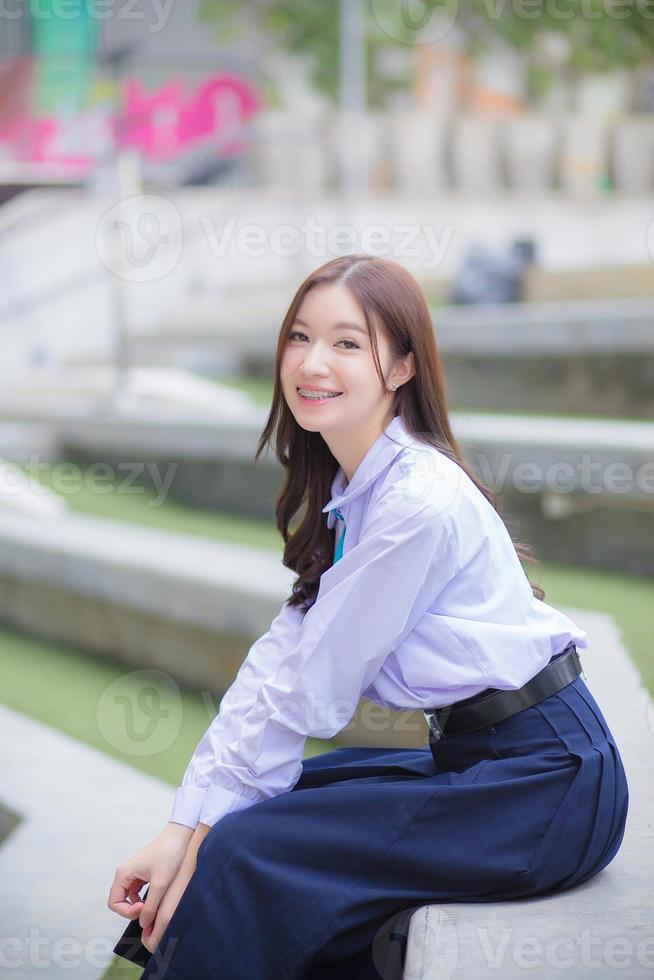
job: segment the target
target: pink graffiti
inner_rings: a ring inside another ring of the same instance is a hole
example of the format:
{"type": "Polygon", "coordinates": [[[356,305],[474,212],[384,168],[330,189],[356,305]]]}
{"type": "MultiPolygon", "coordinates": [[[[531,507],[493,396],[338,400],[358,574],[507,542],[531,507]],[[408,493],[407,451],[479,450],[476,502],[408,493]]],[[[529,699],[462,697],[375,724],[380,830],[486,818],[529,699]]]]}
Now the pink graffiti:
{"type": "Polygon", "coordinates": [[[246,121],[261,107],[260,97],[248,82],[232,74],[221,74],[209,78],[189,92],[182,78],[171,79],[155,91],[147,91],[137,78],[128,79],[123,87],[119,112],[113,112],[107,104],[91,106],[75,117],[36,117],[27,112],[20,112],[0,126],[0,155],[40,162],[66,163],[76,167],[90,166],[95,159],[116,147],[135,147],[148,160],[155,161],[173,158],[188,149],[201,145],[209,146],[222,158],[236,155],[243,150],[246,121]]]}
{"type": "Polygon", "coordinates": [[[185,98],[183,82],[179,79],[169,81],[156,92],[146,93],[137,79],[131,79],[125,85],[122,116],[116,122],[117,128],[116,139],[119,145],[136,147],[149,159],[157,160],[171,157],[197,143],[213,140],[223,156],[233,155],[242,149],[243,125],[260,106],[260,101],[252,88],[240,78],[230,75],[222,75],[209,79],[198,87],[189,98],[185,98]]]}

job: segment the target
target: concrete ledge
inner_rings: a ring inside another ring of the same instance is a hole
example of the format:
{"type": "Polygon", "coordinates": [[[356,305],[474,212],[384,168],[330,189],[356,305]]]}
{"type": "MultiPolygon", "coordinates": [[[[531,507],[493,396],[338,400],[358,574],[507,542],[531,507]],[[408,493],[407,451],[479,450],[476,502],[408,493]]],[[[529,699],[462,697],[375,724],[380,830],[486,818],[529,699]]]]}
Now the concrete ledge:
{"type": "MultiPolygon", "coordinates": [[[[654,410],[654,299],[609,299],[447,306],[435,307],[432,312],[438,348],[445,364],[450,404],[510,411],[592,413],[602,417],[634,416],[651,417],[654,410]]],[[[267,287],[258,302],[269,296],[266,309],[243,325],[243,311],[252,307],[252,289],[247,285],[219,304],[222,316],[227,311],[227,324],[216,324],[216,302],[189,298],[182,321],[153,335],[130,336],[129,355],[131,363],[185,363],[201,371],[218,374],[229,357],[235,373],[242,369],[272,378],[277,332],[285,307],[278,302],[278,288],[267,287]],[[269,316],[273,308],[279,312],[276,318],[269,316]]],[[[642,267],[642,281],[652,277],[650,268],[642,267]]],[[[289,282],[285,288],[287,299],[294,293],[294,286],[289,282]]]]}
{"type": "MultiPolygon", "coordinates": [[[[451,412],[454,433],[467,459],[484,483],[501,495],[502,512],[519,522],[519,536],[531,542],[540,558],[654,575],[654,552],[648,543],[654,536],[654,423],[592,419],[537,418],[451,412]]],[[[104,417],[62,414],[49,420],[62,458],[84,465],[104,461],[112,467],[117,480],[132,478],[153,488],[159,498],[163,490],[190,504],[273,520],[275,500],[283,479],[282,469],[269,451],[255,465],[254,454],[267,412],[233,425],[190,416],[156,415],[136,418],[107,413],[104,417]]]]}
{"type": "Polygon", "coordinates": [[[448,903],[426,906],[412,913],[403,980],[488,980],[523,980],[528,973],[540,980],[559,980],[563,975],[576,978],[651,977],[654,969],[654,921],[651,914],[651,883],[654,877],[654,853],[652,849],[652,808],[654,801],[654,765],[652,761],[654,707],[610,617],[577,610],[574,617],[589,633],[589,647],[582,657],[587,682],[614,735],[626,769],[630,792],[630,805],[624,843],[611,863],[591,880],[558,895],[528,900],[492,903],[448,903]]]}
{"type": "Polygon", "coordinates": [[[272,552],[77,515],[49,522],[0,514],[0,618],[14,626],[128,663],[165,669],[182,682],[218,692],[227,689],[251,643],[267,630],[289,592],[295,577],[272,552]]]}
{"type": "MultiPolygon", "coordinates": [[[[178,682],[219,698],[229,687],[252,643],[267,631],[292,587],[296,575],[281,564],[279,555],[266,550],[211,541],[192,536],[77,515],[49,522],[0,514],[0,620],[19,629],[118,660],[133,668],[149,667],[165,671],[178,682]]],[[[362,699],[349,725],[338,736],[338,744],[353,744],[418,746],[425,743],[426,729],[421,712],[396,712],[362,699]]]]}

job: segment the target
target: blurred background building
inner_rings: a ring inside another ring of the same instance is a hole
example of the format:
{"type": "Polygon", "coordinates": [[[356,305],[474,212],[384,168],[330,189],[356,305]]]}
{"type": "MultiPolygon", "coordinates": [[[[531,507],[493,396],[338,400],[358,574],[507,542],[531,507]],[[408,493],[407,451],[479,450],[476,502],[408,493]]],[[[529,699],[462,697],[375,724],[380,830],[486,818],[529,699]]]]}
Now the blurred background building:
{"type": "MultiPolygon", "coordinates": [[[[173,787],[251,643],[266,630],[291,586],[273,516],[282,470],[270,456],[254,467],[253,454],[270,405],[275,345],[284,312],[304,276],[335,255],[360,251],[395,257],[424,287],[446,373],[453,428],[470,462],[498,495],[505,518],[518,540],[530,542],[543,565],[526,569],[554,604],[573,608],[599,658],[620,647],[636,663],[646,689],[654,690],[654,273],[654,21],[641,6],[595,3],[500,5],[472,1],[316,0],[7,0],[0,8],[0,707],[22,715],[0,715],[26,773],[24,717],[44,723],[121,764],[105,781],[126,819],[116,825],[100,786],[94,816],[116,861],[141,844],[147,821],[167,819],[169,794],[145,817],[141,792],[155,799],[154,784],[128,784],[127,767],[173,787]],[[153,737],[130,738],[123,706],[129,702],[138,725],[153,737]]],[[[63,833],[72,816],[46,772],[0,799],[0,878],[25,882],[23,899],[12,893],[13,935],[21,935],[35,892],[24,869],[32,851],[12,850],[33,792],[63,833]]],[[[80,904],[78,918],[63,911],[87,935],[119,934],[107,909],[89,912],[87,897],[111,882],[85,850],[69,854],[62,835],[61,854],[80,904]]],[[[392,711],[376,730],[359,712],[343,743],[424,744],[424,718],[402,727],[392,711]]],[[[52,781],[67,767],[63,742],[52,765],[52,781]]],[[[89,780],[101,770],[95,754],[88,759],[89,780]]],[[[329,747],[309,740],[309,753],[329,747]]]]}
{"type": "Polygon", "coordinates": [[[119,334],[133,361],[152,360],[151,335],[164,339],[156,355],[160,361],[185,357],[216,367],[237,356],[225,340],[218,349],[216,326],[228,331],[233,307],[252,306],[252,319],[270,341],[290,288],[322,257],[359,246],[396,254],[420,278],[434,303],[461,303],[651,297],[649,207],[654,179],[652,23],[635,8],[628,17],[557,17],[544,5],[539,18],[524,18],[518,5],[494,18],[482,3],[458,4],[419,4],[422,16],[399,15],[405,6],[376,0],[370,3],[192,2],[92,4],[43,0],[14,4],[0,22],[0,198],[8,203],[2,214],[0,321],[10,363],[49,359],[67,363],[106,359],[119,334]],[[143,192],[159,194],[132,233],[124,215],[105,251],[127,249],[120,291],[105,273],[119,261],[88,240],[113,202],[143,192]],[[128,283],[165,231],[157,206],[161,191],[178,215],[178,261],[162,275],[157,263],[138,273],[139,290],[128,283]],[[244,256],[237,232],[252,222],[266,229],[263,253],[244,256]],[[308,213],[321,228],[315,257],[303,222],[308,213]],[[274,239],[273,228],[291,223],[293,241],[274,239]],[[87,328],[85,309],[91,296],[96,315],[93,332],[87,328]],[[212,356],[192,342],[207,333],[212,356]],[[380,223],[378,236],[360,234],[380,223]],[[356,230],[339,236],[343,222],[356,230]]]}

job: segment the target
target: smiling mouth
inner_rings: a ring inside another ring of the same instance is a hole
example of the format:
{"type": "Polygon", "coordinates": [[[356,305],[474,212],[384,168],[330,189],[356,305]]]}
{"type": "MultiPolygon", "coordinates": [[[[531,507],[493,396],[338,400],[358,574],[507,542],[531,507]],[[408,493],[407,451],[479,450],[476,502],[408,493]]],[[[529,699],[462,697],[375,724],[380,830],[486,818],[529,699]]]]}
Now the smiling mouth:
{"type": "Polygon", "coordinates": [[[321,393],[319,392],[311,393],[309,389],[304,390],[308,393],[304,393],[297,387],[297,392],[300,398],[306,401],[321,402],[341,396],[342,392],[337,392],[321,393]]]}

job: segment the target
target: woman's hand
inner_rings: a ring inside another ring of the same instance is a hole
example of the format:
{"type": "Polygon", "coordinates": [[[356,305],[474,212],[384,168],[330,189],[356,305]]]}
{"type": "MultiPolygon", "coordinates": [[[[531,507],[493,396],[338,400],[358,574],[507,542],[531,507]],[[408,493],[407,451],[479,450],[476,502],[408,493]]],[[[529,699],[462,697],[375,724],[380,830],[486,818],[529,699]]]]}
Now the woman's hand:
{"type": "Polygon", "coordinates": [[[132,920],[140,916],[142,924],[154,919],[159,904],[166,890],[177,874],[179,870],[194,832],[192,828],[177,823],[169,822],[161,833],[147,846],[118,867],[109,894],[108,907],[120,915],[132,920]],[[145,903],[139,896],[139,891],[148,882],[149,886],[145,903]]]}
{"type": "Polygon", "coordinates": [[[142,927],[141,944],[153,954],[159,943],[195,870],[196,865],[195,860],[189,860],[185,858],[177,874],[168,887],[156,911],[156,917],[142,927]]]}
{"type": "Polygon", "coordinates": [[[196,829],[188,845],[182,863],[175,877],[169,885],[154,915],[148,916],[148,907],[149,891],[146,899],[145,908],[140,917],[142,928],[141,944],[152,953],[154,953],[196,868],[198,847],[210,829],[207,825],[200,823],[196,829]]]}

